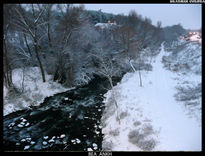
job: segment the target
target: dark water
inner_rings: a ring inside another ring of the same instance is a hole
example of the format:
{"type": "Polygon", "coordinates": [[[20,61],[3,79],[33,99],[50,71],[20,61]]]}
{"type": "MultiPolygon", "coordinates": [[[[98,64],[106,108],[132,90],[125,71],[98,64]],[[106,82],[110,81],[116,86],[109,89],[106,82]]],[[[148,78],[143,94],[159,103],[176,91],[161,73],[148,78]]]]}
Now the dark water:
{"type": "MultiPolygon", "coordinates": [[[[101,131],[100,121],[102,113],[104,109],[103,96],[107,91],[104,87],[109,87],[108,81],[104,78],[94,78],[88,85],[62,93],[46,98],[42,104],[38,107],[33,107],[32,110],[26,110],[15,112],[4,117],[3,124],[3,138],[4,150],[8,151],[21,150],[19,151],[25,150],[34,151],[38,150],[43,151],[87,151],[89,147],[90,149],[98,151],[102,150],[102,143],[103,135],[101,131]]],[[[120,81],[117,78],[115,82],[120,81]]]]}

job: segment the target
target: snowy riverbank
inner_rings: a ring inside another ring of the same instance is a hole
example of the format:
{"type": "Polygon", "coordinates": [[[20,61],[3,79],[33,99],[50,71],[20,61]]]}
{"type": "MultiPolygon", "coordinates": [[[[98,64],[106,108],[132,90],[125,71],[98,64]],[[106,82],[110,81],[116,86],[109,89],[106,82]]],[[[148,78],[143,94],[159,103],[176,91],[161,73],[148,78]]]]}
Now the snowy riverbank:
{"type": "Polygon", "coordinates": [[[104,150],[121,151],[165,151],[201,151],[201,139],[202,135],[201,126],[201,113],[200,115],[201,103],[197,107],[200,109],[195,109],[197,116],[191,116],[187,114],[187,110],[183,103],[175,99],[174,95],[177,93],[176,86],[194,82],[201,83],[201,75],[186,74],[185,75],[174,73],[165,69],[161,61],[163,56],[166,54],[162,45],[160,54],[156,58],[155,62],[153,64],[153,71],[150,72],[142,71],[142,77],[143,87],[140,87],[139,82],[139,77],[138,72],[132,73],[127,73],[119,84],[114,87],[116,100],[117,98],[118,108],[115,107],[111,91],[107,91],[105,102],[106,108],[103,115],[101,123],[103,127],[102,132],[104,134],[103,145],[104,150]],[[119,123],[117,116],[121,117],[119,123]]]}
{"type": "MultiPolygon", "coordinates": [[[[64,92],[68,90],[69,89],[64,87],[60,84],[52,81],[52,76],[45,73],[46,78],[46,82],[44,84],[42,81],[40,70],[38,67],[31,67],[25,69],[24,78],[24,92],[18,95],[11,93],[9,93],[5,86],[3,92],[3,97],[4,109],[3,114],[4,116],[11,113],[16,111],[25,109],[29,109],[30,106],[37,106],[44,101],[45,98],[53,95],[57,93],[64,92]]],[[[22,88],[23,73],[22,69],[15,69],[13,72],[13,82],[15,86],[21,90],[22,88]]]]}

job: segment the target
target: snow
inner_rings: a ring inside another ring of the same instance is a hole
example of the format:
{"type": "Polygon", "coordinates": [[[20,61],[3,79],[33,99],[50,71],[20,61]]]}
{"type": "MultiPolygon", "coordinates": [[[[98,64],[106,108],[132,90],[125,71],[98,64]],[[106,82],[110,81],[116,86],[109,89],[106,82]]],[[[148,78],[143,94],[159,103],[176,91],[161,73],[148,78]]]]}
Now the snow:
{"type": "Polygon", "coordinates": [[[25,127],[26,125],[26,127],[30,125],[29,123],[26,123],[25,127]]]}
{"type": "Polygon", "coordinates": [[[95,143],[93,143],[93,147],[97,147],[97,144],[95,143]]]}
{"type": "Polygon", "coordinates": [[[28,120],[24,119],[23,118],[22,122],[26,122],[28,120]]]}
{"type": "MultiPolygon", "coordinates": [[[[42,83],[41,73],[39,67],[29,67],[25,69],[24,88],[24,92],[21,94],[16,96],[9,94],[9,93],[8,89],[4,86],[4,97],[3,95],[4,110],[3,112],[4,116],[16,111],[25,109],[29,109],[30,106],[37,106],[41,104],[44,100],[47,97],[52,96],[57,93],[64,92],[70,89],[66,88],[65,88],[60,84],[56,82],[53,82],[52,77],[53,76],[49,75],[45,72],[46,82],[42,83]]],[[[22,77],[23,79],[22,69],[18,68],[13,70],[13,82],[16,87],[20,89],[22,88],[22,77]]]]}
{"type": "Polygon", "coordinates": [[[29,142],[31,141],[31,138],[26,138],[26,141],[29,142]]]}
{"type": "Polygon", "coordinates": [[[46,136],[42,137],[46,140],[48,139],[48,136],[46,136]]]}
{"type": "Polygon", "coordinates": [[[26,140],[27,139],[22,139],[21,142],[25,142],[26,140]]]}
{"type": "Polygon", "coordinates": [[[76,139],[72,139],[71,142],[74,144],[78,143],[77,144],[81,143],[81,141],[77,138],[76,139]]]}
{"type": "Polygon", "coordinates": [[[146,141],[153,141],[157,144],[150,150],[157,151],[201,151],[202,134],[201,127],[201,118],[199,115],[197,119],[186,114],[186,108],[179,102],[175,100],[174,96],[177,92],[175,87],[183,80],[183,81],[187,80],[197,82],[201,82],[201,76],[199,75],[188,74],[182,75],[174,73],[165,69],[161,61],[162,60],[162,56],[167,55],[162,45],[160,54],[156,58],[153,64],[153,72],[141,71],[143,87],[140,88],[138,72],[131,73],[127,73],[120,82],[113,88],[118,104],[118,108],[116,108],[112,101],[112,90],[108,91],[105,95],[106,99],[105,100],[106,109],[103,113],[102,122],[102,133],[104,134],[103,143],[104,148],[109,144],[113,151],[140,151],[147,149],[141,144],[146,141]],[[132,131],[136,131],[145,136],[142,139],[133,143],[130,137],[132,131]],[[116,117],[123,113],[126,114],[119,122],[116,117]],[[150,127],[149,135],[145,133],[146,127],[150,127]],[[112,133],[114,132],[120,132],[118,133],[112,133]]]}
{"type": "Polygon", "coordinates": [[[50,139],[56,139],[56,136],[54,136],[50,139]]]}
{"type": "Polygon", "coordinates": [[[52,143],[56,142],[55,141],[54,139],[51,139],[47,142],[52,143]]]}
{"type": "Polygon", "coordinates": [[[16,125],[20,128],[22,128],[24,126],[21,124],[16,125]]]}
{"type": "Polygon", "coordinates": [[[31,141],[30,144],[33,145],[36,143],[33,141],[31,141]]]}
{"type": "Polygon", "coordinates": [[[88,151],[93,151],[92,148],[87,148],[88,151]]]}
{"type": "Polygon", "coordinates": [[[101,126],[97,126],[101,129],[103,127],[101,126]]]}
{"type": "Polygon", "coordinates": [[[100,27],[102,29],[109,28],[111,26],[116,25],[116,23],[98,23],[94,25],[96,26],[94,27],[100,27]]]}
{"type": "Polygon", "coordinates": [[[97,134],[101,133],[99,131],[95,131],[96,135],[97,134]]]}
{"type": "Polygon", "coordinates": [[[59,137],[62,138],[66,137],[65,136],[65,134],[63,134],[59,137]]]}
{"type": "Polygon", "coordinates": [[[43,141],[43,145],[47,145],[47,142],[45,141],[43,141]]]}
{"type": "Polygon", "coordinates": [[[16,124],[15,123],[11,123],[7,126],[12,127],[16,124]]]}
{"type": "Polygon", "coordinates": [[[29,144],[28,146],[27,144],[24,148],[24,150],[26,150],[30,148],[29,144]]]}
{"type": "Polygon", "coordinates": [[[77,138],[76,141],[78,144],[82,142],[77,138]]]}
{"type": "Polygon", "coordinates": [[[93,147],[96,151],[97,149],[97,144],[95,143],[93,143],[93,147]]]}
{"type": "Polygon", "coordinates": [[[19,124],[24,125],[25,125],[25,123],[23,121],[19,124]]]}

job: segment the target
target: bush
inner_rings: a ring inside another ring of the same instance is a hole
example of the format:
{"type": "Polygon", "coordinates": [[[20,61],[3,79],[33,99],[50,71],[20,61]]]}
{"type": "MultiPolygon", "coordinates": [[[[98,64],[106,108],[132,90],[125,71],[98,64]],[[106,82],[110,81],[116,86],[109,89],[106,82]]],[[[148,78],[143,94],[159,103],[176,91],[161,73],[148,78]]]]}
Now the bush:
{"type": "Polygon", "coordinates": [[[156,142],[153,138],[149,139],[147,139],[147,135],[148,136],[153,133],[153,130],[151,125],[145,125],[145,127],[143,129],[143,133],[140,133],[139,130],[135,130],[131,131],[128,135],[129,141],[137,146],[143,150],[149,151],[153,149],[154,149],[155,145],[156,147],[156,142]]]}
{"type": "Polygon", "coordinates": [[[201,84],[199,84],[197,85],[192,87],[188,86],[187,88],[179,86],[175,88],[178,90],[178,93],[176,94],[175,95],[176,100],[181,101],[188,101],[197,99],[201,97],[201,84]]]}
{"type": "Polygon", "coordinates": [[[113,136],[118,136],[120,132],[118,131],[120,130],[116,129],[109,132],[109,134],[113,136]]]}
{"type": "Polygon", "coordinates": [[[138,146],[139,142],[144,140],[145,136],[146,135],[140,134],[138,130],[134,130],[132,131],[128,134],[129,141],[134,144],[138,146]]]}
{"type": "Polygon", "coordinates": [[[153,128],[150,124],[146,124],[143,128],[143,130],[144,134],[149,135],[153,133],[153,128]]]}
{"type": "Polygon", "coordinates": [[[43,95],[42,95],[39,93],[35,93],[32,95],[33,101],[41,101],[43,99],[43,95]]]}
{"type": "Polygon", "coordinates": [[[121,119],[125,118],[128,114],[127,112],[121,112],[119,116],[120,116],[120,120],[121,119]]]}
{"type": "Polygon", "coordinates": [[[132,124],[135,126],[137,126],[141,125],[141,122],[140,121],[136,121],[132,124]]]}
{"type": "Polygon", "coordinates": [[[102,150],[105,151],[111,151],[113,147],[113,143],[111,142],[103,142],[102,145],[102,150]]]}
{"type": "Polygon", "coordinates": [[[154,148],[156,145],[156,141],[153,139],[148,140],[140,141],[138,144],[138,146],[142,149],[146,151],[150,151],[150,150],[154,149],[154,148]]]}

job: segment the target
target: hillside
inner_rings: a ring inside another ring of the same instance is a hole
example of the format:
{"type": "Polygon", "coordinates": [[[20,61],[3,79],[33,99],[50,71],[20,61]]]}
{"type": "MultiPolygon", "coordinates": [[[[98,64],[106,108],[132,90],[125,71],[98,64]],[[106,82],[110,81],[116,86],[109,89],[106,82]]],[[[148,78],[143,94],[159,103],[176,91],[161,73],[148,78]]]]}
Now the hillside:
{"type": "MultiPolygon", "coordinates": [[[[111,90],[105,95],[106,99],[105,100],[106,108],[102,117],[103,135],[104,133],[103,147],[105,150],[120,151],[148,151],[152,150],[155,151],[201,151],[201,116],[200,112],[201,108],[201,95],[192,97],[194,101],[200,103],[192,105],[192,109],[190,109],[191,106],[183,102],[191,102],[191,100],[187,98],[187,100],[177,100],[178,96],[182,95],[190,98],[190,91],[194,94],[194,90],[185,92],[189,94],[184,94],[175,88],[183,87],[187,87],[187,85],[194,85],[193,83],[201,85],[201,76],[192,73],[182,74],[179,72],[175,72],[175,73],[164,68],[162,61],[163,56],[167,56],[169,54],[161,46],[161,51],[153,63],[153,71],[148,72],[146,71],[142,71],[142,76],[143,86],[140,88],[138,72],[132,73],[127,73],[123,78],[121,82],[113,88],[118,105],[117,109],[113,103],[113,94],[111,90]],[[118,115],[120,119],[119,122],[118,115]]],[[[185,53],[187,49],[185,48],[181,53],[185,53]]],[[[190,51],[193,47],[189,47],[190,51]]],[[[196,90],[196,94],[198,95],[198,91],[196,90]]],[[[175,59],[173,59],[174,63],[175,59]]],[[[201,90],[199,90],[200,94],[201,90]]]]}

